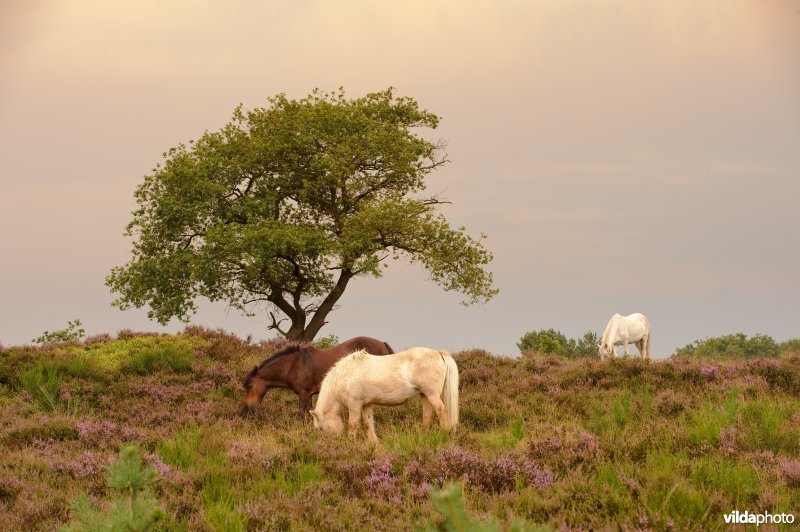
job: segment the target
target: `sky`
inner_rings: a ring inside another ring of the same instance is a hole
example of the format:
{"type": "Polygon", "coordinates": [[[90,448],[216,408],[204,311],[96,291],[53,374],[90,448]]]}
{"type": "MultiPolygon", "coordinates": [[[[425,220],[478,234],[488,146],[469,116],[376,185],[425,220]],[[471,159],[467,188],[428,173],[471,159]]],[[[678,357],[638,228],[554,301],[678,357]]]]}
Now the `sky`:
{"type": "MultiPolygon", "coordinates": [[[[131,240],[122,234],[134,208],[133,191],[169,148],[224,126],[236,106],[259,107],[278,92],[300,99],[314,89],[344,88],[351,98],[392,86],[443,118],[439,128],[425,136],[446,140],[449,164],[428,176],[428,191],[453,202],[441,210],[454,226],[464,225],[473,237],[486,232],[498,296],[483,306],[462,307],[458,294],[443,292],[420,267],[396,262],[382,278],[353,281],[321,334],[377,336],[399,349],[418,345],[449,349],[482,348],[498,354],[517,355],[516,341],[527,331],[553,327],[574,338],[589,330],[600,333],[613,313],[643,312],[651,321],[653,355],[661,358],[693,340],[736,332],[769,334],[779,341],[800,336],[800,0],[475,0],[418,0],[395,2],[361,0],[203,1],[0,0],[0,343],[21,345],[78,317],[89,335],[123,329],[177,332],[185,325],[174,321],[164,328],[146,318],[146,309],[118,310],[104,280],[112,268],[130,260],[131,240]]],[[[193,323],[259,339],[274,337],[265,315],[245,317],[219,303],[202,302],[193,323]]]]}

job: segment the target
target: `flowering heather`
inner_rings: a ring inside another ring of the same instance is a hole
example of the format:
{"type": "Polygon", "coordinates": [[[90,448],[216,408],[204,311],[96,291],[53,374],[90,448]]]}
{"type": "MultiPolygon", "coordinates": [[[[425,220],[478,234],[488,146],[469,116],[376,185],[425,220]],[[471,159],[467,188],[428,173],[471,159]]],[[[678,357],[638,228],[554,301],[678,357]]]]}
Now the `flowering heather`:
{"type": "Polygon", "coordinates": [[[719,374],[719,368],[716,366],[702,366],[700,369],[700,373],[709,380],[713,380],[717,378],[719,374]]]}
{"type": "Polygon", "coordinates": [[[117,332],[117,339],[122,340],[135,338],[140,337],[154,337],[161,336],[161,334],[156,332],[150,332],[134,331],[131,329],[125,328],[127,329],[122,329],[117,332]]]}
{"type": "Polygon", "coordinates": [[[800,460],[785,458],[779,461],[780,470],[786,482],[787,486],[794,488],[800,488],[800,460]]]}
{"type": "Polygon", "coordinates": [[[387,458],[379,460],[373,460],[368,464],[370,469],[369,474],[363,481],[364,490],[370,497],[389,501],[395,504],[401,504],[402,500],[400,490],[400,478],[392,473],[392,462],[387,458]]]}
{"type": "Polygon", "coordinates": [[[732,457],[736,452],[736,437],[737,431],[735,427],[727,427],[720,430],[720,450],[725,456],[732,457]]]}
{"type": "Polygon", "coordinates": [[[561,470],[568,470],[580,464],[593,464],[602,458],[603,452],[599,445],[597,437],[581,430],[562,430],[554,434],[530,441],[528,445],[527,456],[534,461],[547,464],[561,470]]]}
{"type": "Polygon", "coordinates": [[[171,467],[163,462],[157,454],[153,453],[149,453],[144,456],[144,461],[153,465],[155,469],[161,477],[167,477],[171,473],[172,469],[171,467]]]}
{"type": "Polygon", "coordinates": [[[548,466],[540,466],[528,460],[523,461],[522,471],[524,472],[527,484],[537,489],[542,490],[549,488],[557,480],[554,473],[548,466]]]}
{"type": "Polygon", "coordinates": [[[74,477],[79,479],[94,475],[102,471],[110,461],[108,455],[104,458],[97,455],[92,451],[86,450],[78,459],[69,461],[64,465],[64,469],[68,470],[72,473],[74,477]]]}
{"type": "Polygon", "coordinates": [[[106,333],[97,334],[83,338],[83,344],[88,345],[107,342],[113,340],[113,338],[110,334],[106,333]]]}
{"type": "Polygon", "coordinates": [[[102,421],[80,421],[76,424],[79,438],[82,440],[105,440],[118,432],[118,425],[109,421],[104,420],[102,421]]]}

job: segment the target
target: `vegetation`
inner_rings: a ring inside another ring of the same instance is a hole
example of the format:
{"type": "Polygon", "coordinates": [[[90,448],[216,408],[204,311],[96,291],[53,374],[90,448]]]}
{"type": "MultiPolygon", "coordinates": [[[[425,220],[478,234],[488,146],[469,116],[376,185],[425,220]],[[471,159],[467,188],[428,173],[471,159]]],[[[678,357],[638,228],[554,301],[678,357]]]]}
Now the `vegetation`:
{"type": "Polygon", "coordinates": [[[466,304],[488,301],[496,294],[490,273],[484,269],[493,256],[461,227],[454,230],[436,209],[444,202],[433,196],[422,197],[426,175],[447,162],[443,145],[432,143],[415,134],[421,128],[436,128],[440,117],[419,107],[413,99],[395,96],[392,89],[349,100],[342,91],[332,94],[315,91],[302,100],[289,100],[282,94],[269,99],[269,107],[246,111],[237,107],[231,122],[217,132],[207,132],[197,141],[168,150],[164,163],[147,176],[134,195],[139,206],[127,234],[136,237],[130,263],[113,269],[106,282],[119,296],[115,304],[121,308],[150,306],[149,316],[164,324],[174,317],[186,320],[194,311],[197,296],[224,302],[248,314],[262,306],[270,311],[270,327],[291,340],[313,341],[352,280],[361,276],[380,277],[389,260],[404,257],[423,266],[442,289],[463,293],[466,304]]]}
{"type": "Polygon", "coordinates": [[[112,502],[110,511],[105,512],[93,506],[83,492],[70,505],[75,517],[72,523],[64,528],[65,532],[127,531],[140,532],[151,530],[157,522],[164,518],[165,514],[151,494],[149,489],[158,479],[158,474],[151,463],[143,467],[140,449],[136,446],[131,444],[121,450],[117,461],[107,466],[107,486],[118,495],[112,502]]]}
{"type": "Polygon", "coordinates": [[[741,359],[771,357],[777,357],[782,353],[791,353],[800,354],[800,339],[793,339],[779,344],[771,336],[759,334],[749,337],[741,332],[729,335],[698,340],[676,351],[676,355],[700,358],[729,359],[741,359]]]}
{"type": "Polygon", "coordinates": [[[40,336],[32,340],[35,343],[41,344],[54,343],[60,343],[77,341],[84,337],[86,331],[80,326],[82,325],[79,319],[74,320],[76,321],[70,321],[65,329],[53,331],[46,331],[40,336]]]}
{"type": "Polygon", "coordinates": [[[569,339],[560,331],[553,328],[527,332],[523,335],[517,345],[522,354],[533,353],[557,355],[568,358],[597,357],[600,338],[596,333],[588,331],[579,339],[569,339]]]}
{"type": "Polygon", "coordinates": [[[152,467],[160,476],[136,497],[164,510],[153,530],[343,529],[370,530],[420,529],[513,530],[550,529],[721,529],[724,513],[737,509],[755,512],[796,512],[800,502],[800,356],[786,352],[780,356],[726,359],[678,356],[645,364],[635,359],[576,359],[538,354],[512,359],[474,350],[454,354],[461,372],[461,425],[457,433],[420,429],[421,407],[418,400],[401,407],[375,409],[381,446],[373,448],[359,438],[327,437],[295,418],[297,396],[285,390],[271,390],[255,417],[237,418],[243,374],[279,346],[278,342],[255,342],[192,326],[181,335],[161,336],[122,331],[117,337],[59,345],[8,347],[0,353],[0,517],[4,530],[56,529],[68,523],[74,527],[84,513],[112,515],[119,490],[108,485],[108,465],[119,461],[118,449],[139,446],[142,465],[130,453],[126,468],[152,479],[152,467]],[[187,353],[192,357],[184,370],[159,363],[142,372],[128,370],[142,353],[187,353]],[[48,394],[57,400],[41,402],[29,390],[30,382],[49,382],[47,375],[58,375],[48,394]],[[73,504],[83,492],[90,504],[73,504]]]}

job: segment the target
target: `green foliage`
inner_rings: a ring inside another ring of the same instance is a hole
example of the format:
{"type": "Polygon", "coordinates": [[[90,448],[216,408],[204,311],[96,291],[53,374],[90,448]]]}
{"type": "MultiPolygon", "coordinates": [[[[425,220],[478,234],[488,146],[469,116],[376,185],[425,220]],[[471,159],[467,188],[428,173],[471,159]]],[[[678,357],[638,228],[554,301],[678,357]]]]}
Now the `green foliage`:
{"type": "Polygon", "coordinates": [[[443,519],[440,529],[449,532],[492,532],[506,531],[510,532],[521,531],[541,531],[552,530],[547,527],[536,527],[520,518],[511,518],[503,522],[495,518],[479,521],[469,516],[466,511],[464,506],[462,485],[451,482],[431,494],[432,503],[443,519]]]}
{"type": "Polygon", "coordinates": [[[150,492],[150,488],[159,478],[152,464],[143,467],[139,446],[128,446],[121,449],[119,459],[107,467],[107,485],[117,496],[112,500],[110,511],[105,512],[93,506],[83,492],[70,505],[74,515],[73,521],[62,530],[71,532],[107,530],[112,531],[145,531],[153,529],[154,525],[166,516],[150,492]]]}
{"type": "Polygon", "coordinates": [[[750,465],[736,464],[727,459],[720,459],[715,457],[714,459],[702,458],[692,465],[691,479],[698,485],[712,492],[721,492],[726,494],[738,504],[747,505],[754,503],[758,498],[758,484],[755,471],[750,465]]]}
{"type": "MultiPolygon", "coordinates": [[[[128,373],[143,374],[162,369],[168,369],[179,372],[188,370],[195,357],[193,352],[201,345],[206,345],[208,341],[200,337],[188,335],[165,336],[157,335],[131,336],[121,340],[94,343],[89,345],[76,345],[67,347],[68,352],[77,366],[85,365],[83,361],[88,361],[93,368],[85,368],[88,373],[95,371],[101,374],[123,370],[128,373]]],[[[77,367],[73,370],[80,372],[81,368],[77,367]]]]}
{"type": "MultiPolygon", "coordinates": [[[[581,338],[574,342],[574,347],[572,347],[573,356],[570,358],[594,357],[598,357],[598,346],[601,339],[599,335],[591,331],[587,331],[581,338]]],[[[572,346],[573,341],[571,338],[570,342],[572,346]]]]}
{"type": "Polygon", "coordinates": [[[537,331],[532,331],[525,333],[517,344],[521,352],[534,351],[532,352],[551,354],[561,354],[565,353],[568,345],[568,341],[565,335],[559,331],[551,328],[537,331]]]}
{"type": "Polygon", "coordinates": [[[269,307],[272,327],[293,340],[313,340],[353,277],[380,276],[387,260],[403,257],[421,264],[444,290],[463,293],[467,304],[487,301],[497,293],[485,267],[493,258],[480,241],[469,237],[462,226],[454,230],[436,210],[442,202],[433,197],[420,197],[428,173],[446,162],[442,146],[417,136],[418,128],[437,128],[439,117],[421,108],[412,98],[396,97],[391,89],[350,100],[343,93],[314,92],[299,101],[279,95],[269,99],[269,107],[246,111],[236,108],[232,121],[217,132],[207,132],[195,142],[168,150],[163,164],[144,180],[135,193],[138,206],[127,232],[137,236],[130,263],[113,269],[106,282],[120,296],[114,303],[121,308],[150,306],[149,316],[164,324],[174,317],[186,320],[195,312],[195,298],[203,296],[249,313],[258,305],[269,307]]]}
{"type": "Polygon", "coordinates": [[[800,355],[800,338],[793,338],[795,339],[790,339],[779,344],[779,350],[782,355],[800,355]]]}
{"type": "Polygon", "coordinates": [[[191,348],[184,344],[162,344],[135,351],[122,366],[123,372],[145,375],[160,371],[169,370],[176,372],[185,372],[190,370],[195,357],[191,348]]]}
{"type": "Polygon", "coordinates": [[[44,344],[51,343],[62,343],[78,341],[85,335],[85,330],[80,326],[82,325],[79,319],[74,320],[76,321],[70,321],[65,329],[53,331],[46,331],[40,336],[33,340],[34,343],[44,344]]]}
{"type": "Polygon", "coordinates": [[[418,427],[400,429],[386,436],[382,443],[387,449],[405,452],[411,452],[416,449],[423,448],[428,448],[430,449],[442,447],[452,442],[452,433],[434,426],[425,430],[418,427]]]}
{"type": "Polygon", "coordinates": [[[740,405],[734,393],[729,393],[724,405],[720,405],[708,402],[704,403],[699,410],[692,412],[688,415],[687,430],[687,439],[692,446],[700,446],[704,444],[713,445],[719,445],[722,429],[733,426],[736,422],[740,405]]]}
{"type": "Polygon", "coordinates": [[[158,450],[158,454],[165,463],[185,469],[198,462],[200,458],[199,452],[201,441],[201,435],[199,429],[195,426],[189,426],[180,431],[173,439],[166,440],[159,445],[158,450]]]}
{"type": "Polygon", "coordinates": [[[19,374],[19,385],[20,389],[28,393],[41,409],[45,411],[50,411],[54,410],[60,401],[59,392],[62,382],[62,378],[57,368],[50,364],[39,362],[29,368],[21,370],[19,374]]]}
{"type": "Polygon", "coordinates": [[[313,342],[314,347],[318,349],[323,349],[335,346],[340,343],[338,336],[330,334],[326,336],[318,339],[313,342]]]}
{"type": "Polygon", "coordinates": [[[266,479],[260,484],[265,493],[276,493],[278,492],[293,495],[306,486],[324,479],[324,475],[319,465],[313,462],[300,461],[292,470],[286,471],[283,469],[274,469],[269,472],[266,479]]]}
{"type": "Polygon", "coordinates": [[[741,439],[748,447],[754,450],[764,450],[779,454],[797,454],[800,450],[800,428],[792,420],[796,413],[796,405],[777,404],[773,401],[757,400],[746,403],[741,409],[740,422],[741,439]]]}
{"type": "Polygon", "coordinates": [[[596,333],[588,331],[579,339],[568,338],[560,331],[551,328],[534,331],[529,331],[522,336],[517,345],[521,353],[532,353],[549,354],[572,358],[597,357],[599,338],[596,333]]]}
{"type": "Polygon", "coordinates": [[[780,353],[779,345],[769,335],[755,335],[748,338],[744,333],[735,333],[735,334],[698,340],[679,349],[675,352],[675,356],[687,356],[699,358],[734,359],[764,357],[777,357],[780,353]]]}

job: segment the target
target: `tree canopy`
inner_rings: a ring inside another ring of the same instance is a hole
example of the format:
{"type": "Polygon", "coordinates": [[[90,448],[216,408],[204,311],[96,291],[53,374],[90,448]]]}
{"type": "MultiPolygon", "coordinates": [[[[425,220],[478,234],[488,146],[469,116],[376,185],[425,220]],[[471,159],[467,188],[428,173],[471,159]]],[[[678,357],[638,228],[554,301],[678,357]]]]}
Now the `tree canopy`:
{"type": "Polygon", "coordinates": [[[134,237],[131,261],[112,270],[105,283],[119,295],[114,304],[122,309],[150,305],[149,316],[163,324],[174,318],[189,320],[199,297],[222,301],[250,315],[261,307],[269,311],[270,326],[291,339],[313,340],[353,278],[368,275],[379,277],[388,260],[404,257],[423,266],[442,289],[463,293],[465,305],[487,301],[497,292],[485,267],[493,257],[480,241],[469,236],[463,227],[453,229],[437,210],[443,201],[423,194],[427,174],[447,162],[443,143],[429,142],[416,133],[422,128],[436,129],[440,117],[419,107],[413,98],[395,96],[392,89],[348,100],[342,90],[332,93],[316,91],[297,101],[281,94],[268,99],[269,106],[248,111],[238,106],[231,121],[217,132],[205,132],[198,140],[172,148],[134,193],[138,206],[125,234],[134,237]]]}

